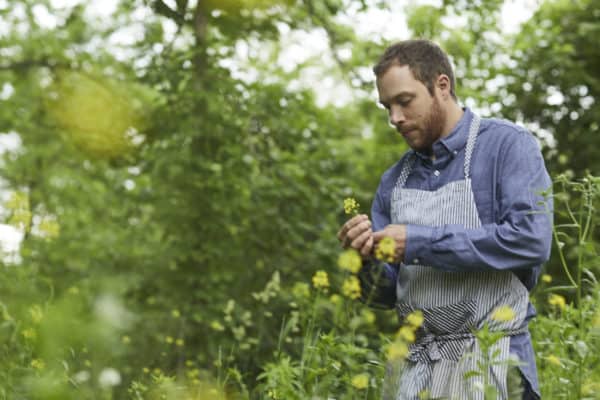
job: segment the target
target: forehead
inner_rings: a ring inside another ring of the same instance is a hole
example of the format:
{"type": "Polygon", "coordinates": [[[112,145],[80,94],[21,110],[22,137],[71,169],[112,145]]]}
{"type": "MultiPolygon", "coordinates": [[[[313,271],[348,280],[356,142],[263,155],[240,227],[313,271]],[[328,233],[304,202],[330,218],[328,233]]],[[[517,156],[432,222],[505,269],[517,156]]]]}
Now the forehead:
{"type": "Polygon", "coordinates": [[[416,94],[424,90],[427,90],[424,84],[416,79],[413,74],[408,65],[392,65],[387,71],[376,79],[377,90],[381,101],[386,101],[402,94],[416,94]]]}

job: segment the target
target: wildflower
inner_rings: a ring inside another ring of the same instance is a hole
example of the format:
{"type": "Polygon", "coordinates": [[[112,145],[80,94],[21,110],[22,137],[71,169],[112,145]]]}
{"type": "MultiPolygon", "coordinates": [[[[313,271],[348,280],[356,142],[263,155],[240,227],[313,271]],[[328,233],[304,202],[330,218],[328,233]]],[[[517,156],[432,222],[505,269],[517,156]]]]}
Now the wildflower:
{"type": "Polygon", "coordinates": [[[555,366],[559,366],[558,367],[562,366],[562,364],[559,358],[554,355],[548,355],[550,356],[545,357],[548,362],[549,363],[555,366]]]}
{"type": "Polygon", "coordinates": [[[388,360],[395,360],[405,358],[408,354],[408,347],[405,343],[400,341],[396,341],[389,345],[387,349],[386,354],[388,360]]]}
{"type": "Polygon", "coordinates": [[[368,387],[369,381],[369,375],[365,373],[363,373],[354,376],[351,381],[352,386],[357,389],[364,389],[368,387]]]}
{"type": "Polygon", "coordinates": [[[358,214],[359,204],[354,198],[346,198],[344,201],[344,209],[346,214],[351,215],[356,215],[358,214]]]}
{"type": "Polygon", "coordinates": [[[544,274],[541,276],[541,280],[545,283],[551,283],[552,281],[552,276],[548,274],[544,274]]]}
{"type": "Polygon", "coordinates": [[[120,374],[116,369],[112,368],[106,368],[101,371],[99,376],[98,381],[101,387],[107,387],[116,386],[121,383],[121,378],[120,374]]]}
{"type": "Polygon", "coordinates": [[[219,322],[215,320],[216,321],[212,321],[210,325],[213,330],[218,331],[222,331],[225,329],[223,325],[219,322]]]}
{"type": "Polygon", "coordinates": [[[338,260],[338,266],[342,269],[347,270],[353,273],[357,273],[361,269],[362,265],[362,260],[360,256],[356,250],[352,249],[348,249],[339,255],[338,260]]]}
{"type": "Polygon", "coordinates": [[[414,328],[413,328],[409,326],[402,326],[398,331],[396,335],[397,338],[405,341],[409,343],[413,343],[416,339],[415,335],[414,328]]]}
{"type": "Polygon", "coordinates": [[[174,340],[171,336],[166,336],[165,338],[165,342],[169,344],[172,344],[174,340]]]}
{"type": "Polygon", "coordinates": [[[172,317],[177,318],[179,318],[181,315],[180,311],[176,309],[172,310],[171,313],[172,317]]]}
{"type": "Polygon", "coordinates": [[[31,328],[24,329],[21,333],[25,339],[35,339],[37,335],[35,330],[31,328]]]}
{"type": "Polygon", "coordinates": [[[151,373],[150,372],[149,368],[145,367],[142,369],[143,373],[147,374],[151,373]]]}
{"type": "Polygon", "coordinates": [[[179,347],[182,347],[184,344],[184,340],[182,339],[176,339],[175,341],[175,345],[179,347]]]}
{"type": "Polygon", "coordinates": [[[75,286],[70,287],[67,291],[70,294],[75,295],[79,294],[79,289],[75,286]]]}
{"type": "Polygon", "coordinates": [[[564,297],[560,295],[556,294],[551,294],[548,298],[548,303],[552,306],[559,308],[563,311],[566,305],[566,301],[564,297]]]}
{"type": "Polygon", "coordinates": [[[45,363],[43,360],[39,359],[33,359],[30,364],[34,369],[40,370],[45,368],[45,363]]]}
{"type": "Polygon", "coordinates": [[[363,309],[361,312],[361,314],[364,319],[366,323],[370,325],[374,323],[376,319],[376,316],[371,310],[367,309],[363,309]]]}
{"type": "Polygon", "coordinates": [[[416,310],[407,315],[405,319],[408,324],[414,328],[418,328],[422,325],[424,321],[424,317],[422,312],[420,310],[416,310]]]}
{"type": "Polygon", "coordinates": [[[338,294],[333,294],[332,296],[331,294],[329,301],[330,299],[331,303],[336,305],[341,303],[342,299],[338,294]]]}
{"type": "Polygon", "coordinates": [[[322,270],[318,270],[315,274],[312,279],[312,282],[316,289],[324,289],[328,287],[329,287],[329,281],[328,276],[326,272],[322,270]]]}
{"type": "Polygon", "coordinates": [[[32,321],[36,324],[40,323],[43,317],[43,312],[40,306],[39,305],[35,305],[31,307],[28,310],[31,317],[32,321]]]}
{"type": "Polygon", "coordinates": [[[387,262],[392,262],[395,260],[395,256],[396,244],[394,239],[390,237],[384,237],[378,244],[375,250],[375,257],[380,260],[387,262]]]}
{"type": "Polygon", "coordinates": [[[346,296],[352,299],[356,299],[360,297],[361,293],[360,283],[358,279],[354,276],[349,276],[344,282],[342,288],[342,293],[346,296]]]}
{"type": "Polygon", "coordinates": [[[308,298],[310,295],[310,288],[308,284],[303,282],[296,282],[292,288],[292,294],[297,298],[308,298]]]}
{"type": "Polygon", "coordinates": [[[516,315],[514,311],[510,306],[506,305],[504,305],[497,307],[493,312],[490,319],[492,319],[499,322],[508,322],[514,319],[516,315]]]}
{"type": "Polygon", "coordinates": [[[130,337],[126,335],[125,334],[122,338],[122,343],[125,344],[129,344],[131,341],[130,337]]]}

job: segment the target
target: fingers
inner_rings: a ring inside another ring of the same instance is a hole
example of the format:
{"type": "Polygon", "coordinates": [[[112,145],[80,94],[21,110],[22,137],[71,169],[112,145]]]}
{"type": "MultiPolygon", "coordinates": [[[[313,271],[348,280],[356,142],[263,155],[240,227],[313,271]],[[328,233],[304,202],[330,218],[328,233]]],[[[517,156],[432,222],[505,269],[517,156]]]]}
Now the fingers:
{"type": "Polygon", "coordinates": [[[337,234],[338,240],[343,243],[341,244],[345,247],[361,233],[366,229],[370,228],[370,222],[367,216],[363,214],[354,217],[347,221],[342,227],[337,234]],[[357,228],[357,226],[364,222],[368,222],[368,226],[364,224],[358,229],[352,231],[352,229],[357,228]]]}
{"type": "Polygon", "coordinates": [[[364,230],[359,234],[356,237],[350,244],[351,247],[357,250],[361,249],[371,237],[372,236],[372,232],[370,228],[370,224],[369,222],[369,227],[365,230],[364,230]]]}
{"type": "Polygon", "coordinates": [[[365,243],[361,248],[360,250],[360,254],[364,257],[366,257],[370,255],[373,248],[374,241],[373,240],[373,235],[370,235],[366,242],[365,243]]]}

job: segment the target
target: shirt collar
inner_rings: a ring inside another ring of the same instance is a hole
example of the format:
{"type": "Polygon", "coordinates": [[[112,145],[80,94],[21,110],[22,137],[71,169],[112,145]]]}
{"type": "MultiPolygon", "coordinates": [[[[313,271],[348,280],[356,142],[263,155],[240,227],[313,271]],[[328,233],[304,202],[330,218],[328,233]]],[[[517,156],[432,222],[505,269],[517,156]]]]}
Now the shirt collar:
{"type": "MultiPolygon", "coordinates": [[[[465,147],[468,139],[469,129],[473,116],[472,111],[468,108],[463,108],[464,114],[448,135],[434,142],[433,146],[433,153],[436,159],[440,159],[443,158],[449,154],[455,155],[465,147]]],[[[423,159],[430,159],[430,157],[418,152],[415,153],[423,159]]]]}

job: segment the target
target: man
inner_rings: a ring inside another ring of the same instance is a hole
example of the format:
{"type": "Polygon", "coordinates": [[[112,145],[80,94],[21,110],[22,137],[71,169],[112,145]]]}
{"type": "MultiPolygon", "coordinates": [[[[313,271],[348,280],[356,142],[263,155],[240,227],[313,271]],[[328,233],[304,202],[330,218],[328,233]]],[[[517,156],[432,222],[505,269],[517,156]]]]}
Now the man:
{"type": "Polygon", "coordinates": [[[380,103],[387,109],[390,122],[412,148],[383,175],[372,205],[371,220],[365,215],[359,215],[346,222],[337,235],[344,247],[357,249],[365,260],[361,274],[363,289],[375,294],[371,299],[377,304],[396,308],[401,320],[416,309],[422,311],[425,320],[396,381],[393,399],[417,399],[425,392],[432,398],[483,399],[483,377],[467,373],[482,367],[475,361],[482,356],[481,346],[471,333],[487,324],[492,331],[502,331],[505,335],[495,343],[489,355],[493,360],[487,371],[487,383],[494,385],[501,398],[508,398],[514,388],[508,382],[509,360],[518,358],[524,399],[538,399],[539,395],[535,360],[527,323],[536,313],[529,301],[529,292],[536,284],[542,263],[549,259],[552,230],[552,200],[546,200],[541,193],[552,186],[536,141],[525,129],[503,120],[481,119],[470,110],[459,106],[455,92],[454,74],[447,56],[435,43],[424,40],[408,40],[388,47],[374,70],[380,103]],[[384,237],[393,237],[396,247],[394,264],[384,264],[383,279],[373,279],[376,265],[370,261],[373,250],[384,237]],[[509,307],[514,311],[514,318],[494,318],[494,311],[509,307]]]}

